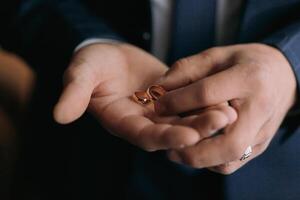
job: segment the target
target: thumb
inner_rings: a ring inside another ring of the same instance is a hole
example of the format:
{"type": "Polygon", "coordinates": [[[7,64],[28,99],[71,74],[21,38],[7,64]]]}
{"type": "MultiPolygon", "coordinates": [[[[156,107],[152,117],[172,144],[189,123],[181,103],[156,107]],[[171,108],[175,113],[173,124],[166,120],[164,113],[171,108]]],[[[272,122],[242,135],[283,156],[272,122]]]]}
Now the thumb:
{"type": "Polygon", "coordinates": [[[230,54],[227,47],[216,47],[207,50],[195,55],[181,59],[176,62],[172,66],[166,74],[159,79],[156,84],[163,86],[167,90],[173,90],[187,85],[205,77],[223,70],[223,69],[230,64],[225,64],[228,62],[230,54]]]}
{"type": "Polygon", "coordinates": [[[57,104],[56,105],[53,112],[54,118],[57,122],[63,124],[67,124],[72,122],[80,117],[86,110],[89,104],[90,100],[92,94],[96,84],[95,80],[95,75],[87,64],[83,63],[77,66],[70,66],[68,70],[65,72],[64,79],[64,84],[65,86],[57,104]]]}

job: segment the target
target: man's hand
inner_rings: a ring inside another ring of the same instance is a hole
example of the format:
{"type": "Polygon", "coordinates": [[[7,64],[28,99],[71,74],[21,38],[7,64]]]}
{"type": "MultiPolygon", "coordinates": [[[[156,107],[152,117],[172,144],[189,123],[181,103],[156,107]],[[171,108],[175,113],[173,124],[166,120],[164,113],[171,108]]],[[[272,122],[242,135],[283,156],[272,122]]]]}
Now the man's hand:
{"type": "Polygon", "coordinates": [[[261,44],[250,44],[246,45],[239,45],[224,47],[210,49],[202,53],[180,60],[166,74],[162,79],[160,84],[170,91],[159,100],[155,106],[157,113],[165,115],[176,114],[190,111],[228,101],[235,108],[238,113],[238,118],[236,122],[226,128],[223,134],[201,141],[195,146],[176,151],[170,151],[170,159],[182,163],[198,168],[209,167],[213,170],[226,174],[232,173],[243,165],[248,161],[262,153],[267,147],[283,120],[289,110],[295,102],[296,94],[296,83],[295,76],[289,63],[280,51],[272,47],[261,44]],[[239,160],[248,146],[252,146],[253,152],[250,158],[244,161],[239,160]]]}
{"type": "Polygon", "coordinates": [[[1,105],[4,106],[8,106],[13,107],[19,109],[23,109],[31,98],[31,94],[34,86],[35,76],[33,71],[21,58],[14,54],[2,50],[0,53],[0,97],[1,95],[0,103],[16,103],[13,105],[1,105]]]}
{"type": "Polygon", "coordinates": [[[235,111],[229,107],[222,107],[196,116],[192,116],[185,118],[181,118],[177,116],[165,117],[159,117],[154,111],[153,105],[149,107],[140,105],[133,101],[131,97],[134,92],[140,90],[145,91],[148,86],[152,84],[167,71],[167,67],[149,54],[138,48],[127,44],[96,44],[84,48],[75,55],[70,66],[65,73],[64,79],[65,87],[59,101],[54,110],[54,117],[60,123],[64,124],[72,122],[81,116],[87,108],[102,124],[107,129],[113,134],[126,140],[146,150],[151,151],[171,148],[175,149],[195,144],[201,139],[198,130],[199,123],[194,122],[210,119],[205,125],[207,131],[202,130],[202,135],[212,132],[211,128],[220,129],[224,127],[229,123],[235,120],[235,111]]]}
{"type": "Polygon", "coordinates": [[[16,147],[17,145],[16,134],[19,130],[19,126],[20,122],[24,117],[25,112],[28,108],[27,107],[31,99],[31,95],[34,88],[34,83],[35,77],[34,73],[28,65],[21,58],[14,54],[7,52],[3,50],[0,50],[0,185],[7,185],[10,178],[12,178],[14,166],[16,159],[16,147]]]}

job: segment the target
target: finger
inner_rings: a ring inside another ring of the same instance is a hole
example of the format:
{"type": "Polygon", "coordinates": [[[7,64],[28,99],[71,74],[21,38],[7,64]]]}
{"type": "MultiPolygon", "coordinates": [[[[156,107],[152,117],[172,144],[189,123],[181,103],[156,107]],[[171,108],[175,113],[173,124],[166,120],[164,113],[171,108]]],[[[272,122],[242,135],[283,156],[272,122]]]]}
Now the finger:
{"type": "Polygon", "coordinates": [[[251,155],[248,159],[242,161],[238,160],[237,160],[224,164],[214,167],[210,168],[210,170],[223,174],[230,174],[234,172],[253,159],[260,155],[266,150],[270,143],[274,134],[278,130],[280,122],[282,121],[282,119],[281,115],[275,114],[273,118],[267,122],[265,123],[260,131],[257,135],[252,149],[253,151],[251,155]]]}
{"type": "Polygon", "coordinates": [[[251,145],[255,142],[255,138],[258,133],[263,125],[261,116],[257,116],[257,112],[254,112],[252,106],[248,106],[238,113],[239,116],[236,122],[230,126],[225,130],[225,133],[212,138],[209,138],[198,143],[196,146],[187,148],[178,152],[182,159],[184,163],[190,166],[197,168],[210,167],[218,165],[240,159],[247,147],[251,145]]]}
{"type": "Polygon", "coordinates": [[[54,118],[58,123],[65,124],[69,123],[77,119],[84,113],[87,108],[94,88],[96,84],[95,81],[95,74],[90,72],[92,71],[87,68],[89,67],[83,64],[75,67],[70,67],[70,70],[67,70],[64,77],[65,86],[61,95],[54,109],[54,118]]]}
{"type": "Polygon", "coordinates": [[[221,112],[226,115],[229,121],[228,123],[231,124],[235,122],[237,118],[237,111],[231,106],[230,106],[228,102],[226,102],[213,106],[208,107],[204,110],[208,111],[211,110],[216,110],[221,112]]]}
{"type": "Polygon", "coordinates": [[[212,106],[209,106],[207,107],[194,110],[183,113],[180,113],[180,116],[187,116],[194,115],[204,112],[208,110],[217,109],[221,106],[227,106],[230,104],[227,102],[223,102],[223,103],[212,106]]]}
{"type": "MultiPolygon", "coordinates": [[[[199,140],[199,135],[197,131],[191,128],[182,126],[175,125],[171,125],[166,123],[159,124],[155,123],[148,118],[143,115],[143,108],[139,107],[141,106],[132,101],[128,100],[129,101],[116,102],[107,106],[104,110],[95,112],[93,112],[99,114],[98,119],[101,119],[102,124],[115,135],[124,139],[140,147],[145,150],[149,151],[153,151],[167,149],[171,148],[176,149],[196,144],[199,140]]],[[[97,105],[95,101],[92,105],[97,105]]]]}
{"type": "Polygon", "coordinates": [[[208,76],[221,70],[227,66],[228,58],[230,55],[230,51],[225,47],[221,48],[212,48],[195,55],[178,60],[164,76],[159,80],[158,84],[162,85],[165,89],[170,90],[176,89],[183,86],[187,85],[207,76],[208,76]]]}
{"type": "MultiPolygon", "coordinates": [[[[225,102],[214,106],[210,106],[205,108],[191,111],[183,114],[177,115],[166,116],[156,115],[151,115],[148,117],[152,120],[157,123],[170,123],[172,124],[176,122],[176,120],[182,120],[188,117],[189,118],[196,118],[201,114],[209,110],[214,110],[212,109],[219,110],[223,110],[223,106],[229,106],[228,102],[225,102]]],[[[227,113],[227,109],[224,110],[229,118],[231,124],[235,119],[236,113],[233,114],[230,112],[227,113]]],[[[151,109],[154,110],[154,106],[152,103],[151,109]]]]}
{"type": "Polygon", "coordinates": [[[200,136],[201,140],[215,135],[216,134],[222,129],[226,127],[228,125],[234,122],[237,118],[237,114],[235,110],[231,107],[229,106],[216,106],[218,107],[208,109],[203,111],[197,115],[181,118],[175,120],[171,123],[173,124],[191,127],[197,130],[200,136]]]}
{"type": "Polygon", "coordinates": [[[230,100],[238,98],[242,98],[246,93],[246,88],[243,82],[244,81],[235,67],[233,67],[226,70],[211,76],[198,81],[189,85],[185,87],[181,88],[168,92],[157,101],[155,103],[155,109],[157,113],[162,114],[177,114],[222,103],[230,100]]]}
{"type": "Polygon", "coordinates": [[[148,151],[162,150],[171,148],[176,149],[181,148],[192,145],[199,141],[199,137],[197,131],[193,129],[187,127],[181,126],[175,126],[168,124],[155,124],[150,120],[144,117],[140,116],[127,116],[121,121],[119,125],[119,129],[122,130],[122,134],[120,134],[121,137],[138,146],[148,151]]]}
{"type": "Polygon", "coordinates": [[[255,158],[262,154],[267,148],[270,142],[269,141],[255,146],[252,149],[252,153],[250,157],[245,160],[241,161],[239,160],[233,161],[228,163],[213,167],[209,168],[208,169],[214,172],[226,175],[232,174],[233,173],[255,158]]]}

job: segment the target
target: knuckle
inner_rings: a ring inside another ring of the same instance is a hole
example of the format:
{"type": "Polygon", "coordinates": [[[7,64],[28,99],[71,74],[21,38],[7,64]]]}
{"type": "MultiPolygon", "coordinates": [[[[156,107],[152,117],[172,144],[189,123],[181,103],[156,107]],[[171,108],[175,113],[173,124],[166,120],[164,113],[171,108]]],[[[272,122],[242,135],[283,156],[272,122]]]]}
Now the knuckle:
{"type": "Polygon", "coordinates": [[[219,47],[213,47],[207,50],[202,52],[201,55],[204,56],[202,57],[210,60],[214,60],[213,59],[216,55],[220,55],[222,53],[222,49],[219,47]]]}
{"type": "Polygon", "coordinates": [[[216,51],[212,49],[208,49],[210,50],[207,50],[201,53],[200,55],[201,59],[206,61],[208,64],[208,66],[212,66],[212,65],[214,62],[213,56],[215,52],[216,51]]]}
{"type": "Polygon", "coordinates": [[[183,58],[181,59],[180,59],[173,64],[173,69],[177,71],[181,72],[186,70],[186,67],[190,65],[190,61],[189,58],[183,58]]]}
{"type": "Polygon", "coordinates": [[[223,53],[223,52],[222,48],[218,47],[214,47],[209,49],[205,51],[204,50],[201,54],[200,52],[200,57],[201,55],[202,59],[206,60],[206,62],[212,66],[213,66],[214,63],[216,63],[216,58],[219,58],[223,53]]]}
{"type": "Polygon", "coordinates": [[[185,80],[186,84],[194,82],[197,78],[197,76],[195,76],[194,69],[198,69],[194,61],[193,63],[193,58],[187,57],[188,58],[183,58],[175,62],[174,66],[174,71],[183,75],[180,76],[183,77],[185,80]]]}

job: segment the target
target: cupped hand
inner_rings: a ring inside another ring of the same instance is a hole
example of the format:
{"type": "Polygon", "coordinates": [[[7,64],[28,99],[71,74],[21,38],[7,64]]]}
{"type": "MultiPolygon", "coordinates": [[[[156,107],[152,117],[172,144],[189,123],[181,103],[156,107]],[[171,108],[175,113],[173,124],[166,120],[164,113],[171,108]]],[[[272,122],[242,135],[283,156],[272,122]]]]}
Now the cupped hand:
{"type": "Polygon", "coordinates": [[[199,142],[197,145],[174,151],[170,151],[170,159],[182,163],[198,168],[209,167],[213,170],[224,174],[228,174],[233,172],[249,161],[262,153],[266,149],[286,115],[290,108],[294,105],[296,97],[296,83],[295,76],[289,63],[283,54],[278,50],[272,47],[262,44],[247,44],[213,48],[199,54],[179,60],[163,77],[160,84],[170,91],[155,103],[155,108],[157,113],[164,115],[171,115],[195,110],[228,101],[238,114],[238,118],[235,123],[226,127],[223,134],[199,142]],[[253,152],[250,158],[240,162],[240,159],[248,146],[252,146],[253,152]]]}
{"type": "MultiPolygon", "coordinates": [[[[54,117],[60,123],[64,124],[69,123],[77,119],[84,113],[87,108],[101,123],[107,129],[113,134],[126,140],[146,150],[151,151],[165,149],[174,149],[192,145],[198,142],[201,138],[201,134],[199,134],[196,122],[207,118],[211,119],[206,125],[206,129],[210,134],[214,130],[222,128],[235,118],[233,109],[227,108],[222,108],[195,116],[191,116],[186,118],[181,118],[176,115],[165,117],[158,116],[154,111],[153,105],[143,106],[133,101],[131,97],[134,92],[140,90],[145,91],[149,85],[153,83],[166,72],[167,68],[165,65],[149,54],[138,48],[128,44],[95,44],[86,47],[76,53],[69,67],[65,72],[64,81],[65,87],[59,100],[54,110],[54,117]],[[232,117],[227,117],[227,112],[232,117]]],[[[202,135],[208,134],[202,130],[202,135]]]]}

